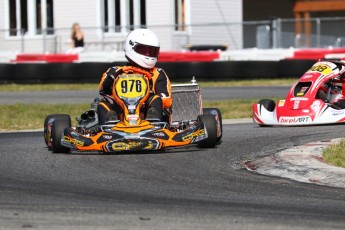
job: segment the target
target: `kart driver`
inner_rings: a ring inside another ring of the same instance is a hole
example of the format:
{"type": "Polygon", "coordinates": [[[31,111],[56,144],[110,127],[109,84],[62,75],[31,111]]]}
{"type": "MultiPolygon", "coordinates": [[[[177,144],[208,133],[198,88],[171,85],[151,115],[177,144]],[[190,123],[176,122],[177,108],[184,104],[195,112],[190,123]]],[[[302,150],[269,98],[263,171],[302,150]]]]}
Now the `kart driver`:
{"type": "MultiPolygon", "coordinates": [[[[163,109],[169,110],[172,104],[171,87],[169,78],[163,69],[154,67],[157,62],[160,48],[160,44],[156,35],[151,31],[147,29],[137,29],[128,33],[125,43],[125,56],[128,62],[125,66],[130,66],[138,68],[142,71],[147,71],[151,75],[152,81],[150,81],[150,88],[152,92],[149,98],[145,104],[142,113],[146,115],[146,119],[151,118],[162,121],[163,117],[163,109]]],[[[112,90],[114,81],[123,71],[123,66],[116,66],[108,69],[103,75],[99,84],[100,101],[97,108],[99,123],[101,125],[105,124],[106,121],[120,119],[118,120],[123,120],[123,112],[119,105],[117,105],[114,101],[106,97],[112,95],[112,90]]]]}
{"type": "Polygon", "coordinates": [[[337,107],[341,109],[345,109],[345,68],[343,65],[340,70],[340,72],[339,77],[335,79],[331,79],[330,81],[323,84],[320,87],[317,94],[317,98],[318,98],[337,107]]]}

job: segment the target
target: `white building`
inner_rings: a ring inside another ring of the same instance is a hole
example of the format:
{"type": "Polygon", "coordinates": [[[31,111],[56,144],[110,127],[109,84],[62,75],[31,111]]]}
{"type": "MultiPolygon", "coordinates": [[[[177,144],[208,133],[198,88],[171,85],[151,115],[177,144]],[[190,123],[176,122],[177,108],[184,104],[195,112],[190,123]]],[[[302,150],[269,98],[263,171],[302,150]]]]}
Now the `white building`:
{"type": "Polygon", "coordinates": [[[187,45],[216,45],[226,45],[231,49],[242,49],[242,0],[72,0],[0,0],[0,51],[15,51],[29,53],[64,53],[68,46],[71,25],[75,22],[79,23],[85,35],[85,42],[88,47],[87,51],[100,50],[121,49],[120,45],[129,31],[134,28],[146,27],[154,31],[158,36],[161,42],[161,50],[179,50],[187,45]]]}

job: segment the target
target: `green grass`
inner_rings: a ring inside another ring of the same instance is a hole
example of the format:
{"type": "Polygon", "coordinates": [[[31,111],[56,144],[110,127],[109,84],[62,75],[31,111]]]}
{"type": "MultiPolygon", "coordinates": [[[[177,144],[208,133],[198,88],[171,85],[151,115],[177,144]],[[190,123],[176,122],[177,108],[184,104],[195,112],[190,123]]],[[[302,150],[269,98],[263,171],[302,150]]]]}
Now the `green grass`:
{"type": "Polygon", "coordinates": [[[345,139],[342,139],[339,144],[336,144],[330,147],[325,149],[323,152],[323,156],[324,160],[328,163],[336,166],[345,168],[345,139]]]}
{"type": "MultiPolygon", "coordinates": [[[[70,114],[72,118],[72,122],[83,112],[90,108],[90,103],[80,104],[31,104],[0,105],[1,112],[0,115],[0,131],[11,130],[19,130],[43,128],[43,123],[46,116],[50,114],[54,114],[63,113],[70,114]]],[[[258,100],[254,99],[248,100],[240,99],[238,100],[232,100],[209,102],[203,100],[203,107],[216,107],[221,109],[223,119],[236,118],[249,118],[251,115],[251,105],[258,100]]],[[[0,91],[34,91],[57,90],[98,90],[98,84],[7,84],[5,85],[0,85],[0,91]]],[[[296,80],[294,79],[266,79],[264,80],[254,80],[232,81],[199,82],[201,87],[234,86],[250,85],[254,86],[265,85],[275,85],[290,84],[296,80]]]]}
{"type": "Polygon", "coordinates": [[[52,114],[56,114],[61,113],[70,114],[73,122],[75,117],[80,116],[80,114],[90,108],[90,103],[85,104],[24,104],[4,105],[0,105],[0,110],[2,111],[0,114],[0,131],[13,130],[38,129],[42,129],[44,121],[47,115],[52,114]]]}
{"type": "MultiPolygon", "coordinates": [[[[3,111],[0,115],[0,131],[13,130],[38,129],[42,129],[45,117],[50,114],[57,114],[62,113],[69,114],[72,119],[72,124],[76,124],[75,118],[81,116],[79,115],[90,108],[90,103],[84,103],[80,104],[26,104],[4,105],[0,105],[0,110],[3,111]]],[[[251,105],[258,100],[253,99],[251,100],[232,100],[209,102],[203,100],[203,107],[218,107],[222,113],[222,119],[237,118],[249,118],[251,115],[251,105]]]]}
{"type": "MultiPolygon", "coordinates": [[[[90,108],[91,101],[90,103],[72,104],[23,104],[19,103],[12,105],[0,105],[0,126],[0,131],[13,130],[38,129],[43,128],[43,124],[45,117],[51,114],[60,114],[62,113],[71,115],[73,125],[76,125],[76,117],[78,117],[84,112],[90,108]]],[[[252,104],[256,103],[259,99],[236,99],[234,100],[212,101],[203,101],[203,107],[215,107],[221,110],[223,120],[224,119],[251,118],[252,104]]],[[[276,98],[272,98],[272,100],[277,100],[276,98]]]]}
{"type": "Polygon", "coordinates": [[[223,120],[224,119],[231,119],[246,118],[250,118],[252,113],[252,104],[253,104],[259,100],[257,99],[238,99],[234,100],[214,101],[203,101],[203,106],[204,108],[208,107],[210,108],[214,107],[219,109],[221,111],[223,120]]]}
{"type": "Polygon", "coordinates": [[[5,84],[1,85],[0,83],[0,91],[8,92],[25,91],[41,91],[60,90],[98,90],[98,84],[5,84]]]}

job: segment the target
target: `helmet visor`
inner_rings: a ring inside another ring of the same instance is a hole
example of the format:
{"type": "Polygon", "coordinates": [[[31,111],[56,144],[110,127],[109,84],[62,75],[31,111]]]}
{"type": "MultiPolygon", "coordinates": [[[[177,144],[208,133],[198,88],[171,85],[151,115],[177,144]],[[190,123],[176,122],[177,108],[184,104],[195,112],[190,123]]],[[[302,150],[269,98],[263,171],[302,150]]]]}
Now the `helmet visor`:
{"type": "Polygon", "coordinates": [[[133,47],[133,48],[135,52],[136,52],[142,55],[151,57],[158,58],[160,48],[158,47],[146,45],[138,43],[133,47]]]}

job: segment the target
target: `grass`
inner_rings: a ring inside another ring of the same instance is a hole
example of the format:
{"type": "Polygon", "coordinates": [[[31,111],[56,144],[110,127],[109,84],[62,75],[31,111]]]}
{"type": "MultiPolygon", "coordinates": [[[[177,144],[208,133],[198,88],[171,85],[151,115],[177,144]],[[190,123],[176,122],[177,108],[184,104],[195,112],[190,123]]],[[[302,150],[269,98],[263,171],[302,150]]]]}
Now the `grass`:
{"type": "Polygon", "coordinates": [[[231,119],[246,118],[250,118],[252,113],[252,104],[258,101],[258,99],[233,99],[235,100],[214,101],[203,101],[203,107],[206,108],[206,107],[213,108],[213,107],[217,108],[221,111],[223,120],[224,119],[231,119]]]}
{"type": "MultiPolygon", "coordinates": [[[[43,123],[46,116],[50,114],[54,114],[63,113],[70,114],[72,118],[72,122],[74,121],[74,117],[78,117],[83,112],[90,108],[90,103],[80,104],[30,104],[0,105],[1,112],[0,115],[0,131],[32,129],[43,128],[43,123]]],[[[211,102],[203,101],[203,107],[216,107],[221,109],[223,119],[236,118],[249,118],[251,115],[251,105],[258,100],[254,99],[248,100],[242,99],[236,100],[217,101],[211,102]]],[[[0,91],[5,91],[9,92],[20,91],[73,90],[98,90],[98,84],[7,84],[5,85],[0,85],[0,91]]],[[[201,87],[234,86],[250,85],[254,86],[267,85],[277,85],[288,84],[295,81],[294,79],[266,79],[264,80],[254,80],[232,81],[199,82],[201,87]]]]}
{"type": "Polygon", "coordinates": [[[336,166],[345,168],[345,139],[342,139],[339,143],[327,148],[323,151],[323,159],[328,163],[336,166]]]}
{"type": "MultiPolygon", "coordinates": [[[[75,126],[76,123],[74,117],[79,117],[81,113],[82,113],[90,108],[90,103],[83,103],[81,104],[26,104],[4,105],[0,105],[0,110],[5,112],[0,113],[0,131],[13,130],[38,129],[43,128],[43,123],[46,116],[50,114],[55,114],[64,113],[70,115],[75,126]]],[[[251,115],[251,105],[258,100],[252,99],[254,100],[235,100],[217,101],[211,102],[203,101],[203,107],[216,107],[221,110],[223,119],[236,118],[249,118],[251,115]]]]}
{"type": "Polygon", "coordinates": [[[41,91],[62,90],[97,90],[98,88],[98,84],[93,84],[90,83],[86,84],[6,84],[0,85],[0,91],[6,92],[27,91],[41,91]]]}
{"type": "Polygon", "coordinates": [[[90,108],[90,103],[88,104],[24,104],[4,105],[0,105],[0,110],[2,111],[0,114],[0,131],[13,130],[36,129],[42,129],[45,117],[50,114],[56,114],[63,113],[70,114],[73,122],[73,118],[79,116],[83,112],[90,108]]]}

